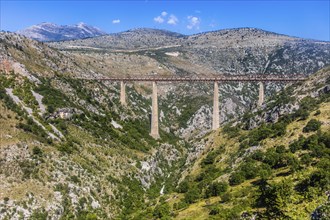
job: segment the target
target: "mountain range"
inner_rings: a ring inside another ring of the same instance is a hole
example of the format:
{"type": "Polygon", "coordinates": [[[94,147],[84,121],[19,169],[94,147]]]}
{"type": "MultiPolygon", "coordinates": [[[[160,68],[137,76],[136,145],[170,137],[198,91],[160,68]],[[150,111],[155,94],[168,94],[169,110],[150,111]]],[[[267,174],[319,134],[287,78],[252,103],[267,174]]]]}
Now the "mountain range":
{"type": "Polygon", "coordinates": [[[329,188],[330,110],[329,106],[330,76],[330,42],[310,40],[287,36],[253,28],[228,29],[187,36],[162,30],[139,28],[123,32],[90,38],[55,42],[39,42],[16,33],[0,32],[0,219],[179,219],[308,219],[312,215],[330,217],[329,206],[325,192],[329,188]],[[258,94],[258,83],[223,83],[219,84],[221,128],[211,131],[213,85],[206,83],[158,83],[158,94],[160,139],[154,140],[150,135],[151,83],[126,83],[127,106],[121,106],[119,98],[120,84],[105,82],[85,81],[80,78],[144,75],[208,76],[223,74],[282,74],[288,77],[298,74],[307,76],[307,81],[286,85],[279,83],[266,83],[266,101],[260,108],[255,105],[258,94]]]}
{"type": "Polygon", "coordinates": [[[105,35],[107,33],[95,27],[86,24],[82,22],[75,25],[58,25],[53,23],[45,22],[40,24],[34,25],[23,30],[16,31],[16,32],[32,39],[40,41],[59,41],[77,39],[81,39],[105,35]]]}

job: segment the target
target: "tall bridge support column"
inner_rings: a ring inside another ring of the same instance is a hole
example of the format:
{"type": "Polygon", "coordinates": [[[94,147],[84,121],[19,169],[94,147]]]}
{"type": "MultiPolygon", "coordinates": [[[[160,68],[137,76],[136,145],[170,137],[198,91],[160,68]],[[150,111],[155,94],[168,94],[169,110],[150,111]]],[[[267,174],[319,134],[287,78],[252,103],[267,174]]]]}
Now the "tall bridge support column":
{"type": "Polygon", "coordinates": [[[155,81],[153,83],[152,103],[152,107],[151,124],[151,130],[150,134],[154,139],[158,139],[160,138],[159,134],[158,119],[158,104],[157,89],[157,85],[155,81]]]}
{"type": "Polygon", "coordinates": [[[213,106],[213,117],[212,126],[212,130],[217,130],[219,127],[219,117],[220,119],[219,112],[219,92],[218,83],[216,80],[214,83],[214,89],[213,106]]]}
{"type": "Polygon", "coordinates": [[[126,86],[124,81],[121,81],[120,84],[120,101],[121,105],[125,106],[127,105],[126,100],[126,90],[125,86],[126,86]]]}
{"type": "Polygon", "coordinates": [[[258,103],[258,107],[262,106],[262,105],[264,102],[264,82],[260,81],[259,84],[259,96],[258,103]]]}

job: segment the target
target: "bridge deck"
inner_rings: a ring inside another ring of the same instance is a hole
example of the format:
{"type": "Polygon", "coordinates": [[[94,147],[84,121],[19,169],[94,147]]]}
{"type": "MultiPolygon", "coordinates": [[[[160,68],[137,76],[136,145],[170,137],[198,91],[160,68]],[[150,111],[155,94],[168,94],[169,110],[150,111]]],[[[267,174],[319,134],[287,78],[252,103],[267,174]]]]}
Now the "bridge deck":
{"type": "Polygon", "coordinates": [[[96,81],[112,81],[117,82],[115,81],[133,82],[137,81],[144,82],[271,82],[269,81],[278,82],[290,82],[303,81],[307,78],[302,75],[297,75],[290,77],[286,76],[266,75],[219,75],[221,76],[207,77],[177,77],[157,76],[144,76],[122,77],[113,77],[91,78],[79,78],[77,79],[96,81]]]}

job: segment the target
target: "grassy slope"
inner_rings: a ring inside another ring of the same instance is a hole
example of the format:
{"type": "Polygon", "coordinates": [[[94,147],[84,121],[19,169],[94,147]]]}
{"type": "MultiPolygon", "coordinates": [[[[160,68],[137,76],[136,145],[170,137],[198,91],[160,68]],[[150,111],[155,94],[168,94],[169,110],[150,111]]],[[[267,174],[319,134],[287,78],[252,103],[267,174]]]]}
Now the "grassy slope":
{"type": "MultiPolygon", "coordinates": [[[[262,144],[263,148],[266,149],[278,145],[284,145],[288,148],[288,144],[297,139],[300,135],[309,136],[314,133],[303,133],[302,129],[310,119],[314,118],[324,122],[320,129],[323,131],[330,131],[330,103],[322,103],[319,109],[322,113],[320,115],[314,116],[315,111],[311,113],[309,119],[302,121],[296,121],[289,124],[286,135],[282,137],[270,138],[265,139],[262,144]]],[[[210,205],[215,204],[219,204],[220,198],[218,197],[213,197],[210,199],[203,199],[198,202],[191,205],[187,208],[183,210],[179,210],[175,219],[208,219],[210,210],[205,207],[207,203],[210,205]]],[[[296,217],[296,219],[308,219],[310,214],[314,209],[325,201],[327,200],[325,195],[310,201],[297,204],[292,204],[289,211],[291,215],[296,217]]],[[[239,143],[236,137],[232,139],[228,138],[220,131],[214,138],[214,149],[218,148],[215,146],[226,145],[226,152],[220,156],[222,158],[228,158],[234,152],[238,150],[239,143]]],[[[309,166],[309,169],[305,169],[293,175],[285,176],[278,176],[278,174],[287,172],[286,168],[277,170],[273,175],[272,181],[277,182],[281,181],[282,179],[295,181],[311,173],[314,168],[309,166]]],[[[251,183],[258,179],[251,179],[237,186],[231,187],[230,193],[240,195],[247,188],[252,190],[256,190],[256,186],[251,183]]],[[[201,169],[198,165],[203,158],[202,156],[195,164],[191,176],[197,176],[201,169]]],[[[222,162],[216,164],[220,168],[227,164],[222,162]]],[[[231,208],[233,204],[224,204],[224,207],[231,208]]],[[[172,203],[180,201],[177,198],[176,201],[172,201],[172,203]]],[[[239,200],[239,197],[238,197],[233,200],[239,200]]]]}
{"type": "MultiPolygon", "coordinates": [[[[255,197],[257,193],[257,187],[256,182],[261,178],[257,177],[253,179],[245,181],[238,185],[229,187],[228,191],[232,198],[229,202],[227,201],[223,203],[220,196],[213,197],[206,199],[201,199],[185,208],[174,211],[174,219],[208,219],[213,217],[209,214],[211,206],[219,206],[223,208],[233,209],[236,205],[242,205],[246,211],[257,211],[259,208],[252,208],[249,204],[255,197]]],[[[272,148],[276,146],[283,145],[288,149],[289,144],[296,140],[301,136],[308,137],[317,132],[304,133],[302,130],[311,119],[316,119],[322,122],[320,129],[323,132],[328,132],[330,129],[330,102],[322,102],[315,111],[311,111],[308,118],[304,120],[295,120],[287,125],[286,132],[283,136],[263,139],[260,143],[261,150],[265,152],[267,148],[272,148]]],[[[215,151],[224,147],[225,150],[214,159],[216,167],[223,171],[224,169],[235,170],[242,160],[242,157],[238,156],[240,142],[239,138],[250,133],[249,131],[239,130],[239,137],[229,138],[221,128],[220,130],[206,137],[209,141],[205,148],[205,152],[210,152],[215,151]]],[[[313,210],[326,201],[326,196],[323,194],[308,200],[303,198],[303,196],[296,193],[291,197],[292,201],[286,209],[286,214],[293,219],[308,219],[313,210]]],[[[290,174],[288,167],[274,169],[269,181],[274,183],[284,181],[288,182],[292,181],[294,186],[295,185],[317,169],[313,164],[290,174]]],[[[203,157],[199,158],[192,167],[189,172],[189,176],[193,179],[205,171],[201,166],[201,162],[209,155],[205,153],[203,157]]],[[[171,195],[170,204],[178,203],[183,200],[183,194],[177,193],[171,195]]],[[[217,179],[219,181],[228,181],[229,173],[221,174],[217,179]]],[[[302,152],[296,152],[295,155],[300,159],[302,152]]],[[[317,163],[317,158],[313,160],[317,163]]],[[[216,216],[212,218],[218,219],[216,216]]]]}

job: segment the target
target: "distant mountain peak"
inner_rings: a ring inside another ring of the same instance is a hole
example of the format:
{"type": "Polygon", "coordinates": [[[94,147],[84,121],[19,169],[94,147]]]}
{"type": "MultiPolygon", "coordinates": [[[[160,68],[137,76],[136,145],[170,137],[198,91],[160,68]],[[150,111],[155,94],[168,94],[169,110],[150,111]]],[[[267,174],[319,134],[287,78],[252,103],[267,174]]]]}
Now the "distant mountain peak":
{"type": "MultiPolygon", "coordinates": [[[[78,23],[74,26],[81,28],[85,28],[88,27],[86,28],[91,27],[93,26],[90,26],[87,24],[83,22],[80,22],[78,23]]],[[[98,29],[100,28],[94,27],[92,28],[98,29]]]]}
{"type": "Polygon", "coordinates": [[[60,25],[49,22],[42,22],[42,23],[35,25],[29,27],[23,30],[17,31],[17,33],[36,40],[41,41],[57,41],[70,40],[87,38],[100,36],[102,35],[106,35],[107,33],[103,31],[98,28],[88,25],[84,22],[80,22],[75,25],[60,25]]]}

